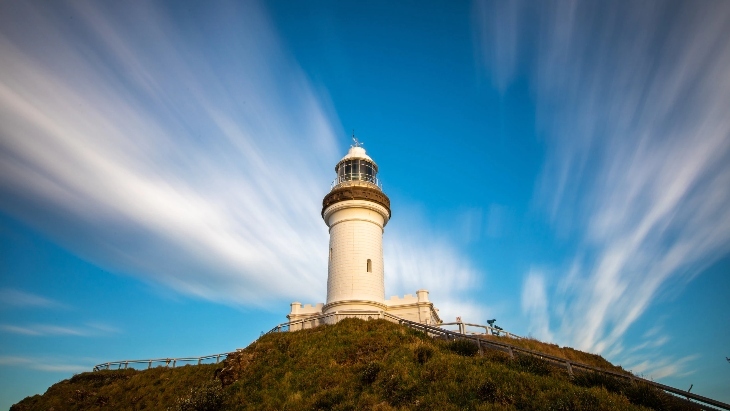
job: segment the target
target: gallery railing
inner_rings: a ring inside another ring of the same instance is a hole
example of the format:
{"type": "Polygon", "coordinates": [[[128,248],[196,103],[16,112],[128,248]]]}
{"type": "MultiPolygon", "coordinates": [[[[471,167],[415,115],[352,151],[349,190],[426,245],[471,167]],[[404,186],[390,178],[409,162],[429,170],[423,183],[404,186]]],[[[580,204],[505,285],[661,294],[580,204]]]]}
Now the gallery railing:
{"type": "Polygon", "coordinates": [[[331,184],[331,189],[338,185],[344,183],[352,182],[356,182],[360,181],[372,184],[378,187],[382,190],[382,184],[381,180],[376,177],[371,176],[363,173],[355,173],[336,177],[331,184]]]}

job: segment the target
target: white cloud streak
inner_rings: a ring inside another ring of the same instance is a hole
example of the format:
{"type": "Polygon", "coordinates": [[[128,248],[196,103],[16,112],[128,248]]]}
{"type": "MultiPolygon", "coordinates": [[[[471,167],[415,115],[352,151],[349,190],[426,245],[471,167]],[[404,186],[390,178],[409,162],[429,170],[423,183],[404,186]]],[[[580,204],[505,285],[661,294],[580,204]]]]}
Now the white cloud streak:
{"type": "MultiPolygon", "coordinates": [[[[579,243],[567,274],[557,281],[552,300],[564,302],[564,313],[556,316],[556,307],[548,307],[557,320],[556,335],[565,336],[567,342],[587,351],[608,352],[616,349],[627,331],[666,287],[677,287],[730,250],[730,119],[730,43],[726,42],[730,23],[730,8],[726,2],[677,3],[593,3],[562,1],[537,4],[521,2],[499,3],[520,17],[502,21],[489,3],[479,3],[482,48],[486,63],[494,67],[497,84],[527,74],[535,94],[538,130],[546,136],[548,155],[537,195],[560,232],[579,243]],[[521,42],[502,44],[485,27],[498,32],[534,32],[521,42]],[[524,70],[514,64],[516,54],[530,67],[524,70]],[[492,56],[491,48],[515,47],[492,56]]],[[[654,371],[655,378],[677,372],[669,366],[654,371]]],[[[535,284],[526,280],[526,296],[535,284]]]]}
{"type": "Polygon", "coordinates": [[[263,13],[252,2],[239,9],[230,4],[209,20],[199,21],[201,32],[170,23],[163,11],[146,4],[112,11],[97,3],[74,3],[65,12],[73,14],[78,25],[70,26],[47,4],[9,4],[0,35],[0,135],[0,184],[3,209],[47,231],[100,265],[162,283],[189,294],[243,304],[259,304],[270,297],[320,295],[326,271],[326,228],[319,219],[320,202],[330,176],[327,170],[336,157],[331,121],[298,68],[286,58],[263,13]],[[183,34],[186,29],[202,37],[213,23],[223,38],[209,39],[223,49],[216,52],[189,46],[194,39],[183,34]],[[30,40],[24,40],[25,29],[12,21],[38,21],[30,40]],[[45,55],[31,40],[42,37],[53,51],[45,55]],[[88,31],[91,37],[76,38],[78,30],[88,31]],[[134,33],[124,24],[129,19],[135,22],[134,33]],[[243,32],[232,32],[234,23],[243,27],[243,32]],[[236,55],[235,61],[226,61],[230,54],[236,55]]]}
{"type": "Polygon", "coordinates": [[[386,227],[384,237],[384,256],[386,272],[386,298],[394,295],[413,294],[419,289],[427,289],[430,293],[430,299],[439,310],[439,315],[444,322],[454,322],[456,316],[460,316],[466,321],[479,323],[485,321],[485,316],[490,314],[489,302],[465,297],[478,293],[485,274],[479,272],[465,255],[456,248],[455,244],[442,233],[432,229],[428,223],[416,215],[405,210],[401,210],[399,220],[390,222],[386,227]]]}
{"type": "MultiPolygon", "coordinates": [[[[333,176],[332,167],[341,154],[335,140],[340,128],[325,98],[315,93],[299,67],[288,57],[265,14],[256,3],[223,3],[172,19],[172,12],[148,3],[117,5],[110,3],[20,3],[5,4],[0,20],[0,208],[31,224],[101,267],[171,287],[181,293],[232,304],[277,307],[284,301],[324,301],[327,273],[327,229],[320,217],[321,201],[333,176]]],[[[396,251],[389,258],[405,257],[391,272],[425,281],[400,280],[404,287],[389,287],[389,292],[413,292],[420,287],[442,288],[455,303],[475,274],[446,241],[431,241],[423,247],[419,238],[391,235],[385,242],[396,251]],[[453,273],[457,284],[443,279],[444,273],[453,273]]]]}
{"type": "Polygon", "coordinates": [[[3,366],[19,367],[48,372],[60,372],[64,373],[75,372],[81,372],[90,371],[91,365],[81,365],[64,363],[60,363],[55,359],[47,359],[31,358],[20,356],[0,356],[0,365],[3,366]]]}
{"type": "Polygon", "coordinates": [[[530,318],[529,331],[531,336],[548,341],[554,340],[550,329],[550,323],[548,307],[549,303],[547,294],[544,274],[536,270],[532,270],[527,276],[523,285],[521,300],[522,310],[524,314],[530,318]]]}
{"type": "Polygon", "coordinates": [[[59,302],[34,294],[11,288],[2,288],[0,291],[0,304],[10,306],[22,308],[65,308],[66,306],[59,302]]]}
{"type": "Polygon", "coordinates": [[[37,336],[41,337],[48,336],[70,336],[85,337],[100,336],[120,333],[121,330],[113,326],[101,323],[88,323],[83,326],[62,326],[46,324],[31,324],[22,326],[7,324],[0,324],[0,330],[9,333],[30,336],[37,336]]]}

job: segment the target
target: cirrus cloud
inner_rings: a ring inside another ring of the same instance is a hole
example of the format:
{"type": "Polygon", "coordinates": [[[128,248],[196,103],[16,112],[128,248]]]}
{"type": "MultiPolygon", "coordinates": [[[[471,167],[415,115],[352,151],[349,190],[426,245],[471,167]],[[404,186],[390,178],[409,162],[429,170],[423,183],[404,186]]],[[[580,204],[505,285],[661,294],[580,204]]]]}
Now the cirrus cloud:
{"type": "MultiPolygon", "coordinates": [[[[612,2],[598,3],[559,1],[538,4],[518,1],[476,4],[481,57],[502,92],[516,78],[528,77],[535,100],[538,132],[546,137],[547,156],[536,194],[537,202],[550,218],[559,236],[575,244],[573,255],[563,265],[569,268],[548,283],[537,283],[534,274],[528,274],[522,301],[546,335],[553,333],[568,344],[590,351],[619,353],[627,330],[666,289],[681,288],[689,279],[730,251],[730,130],[730,44],[725,40],[730,26],[730,6],[721,2],[701,2],[701,6],[679,2],[657,3],[612,2]],[[547,295],[555,304],[545,306],[550,316],[536,316],[529,300],[533,295],[547,295]],[[503,12],[515,18],[501,20],[503,12]]],[[[660,367],[656,373],[663,376],[678,371],[671,367],[660,367]]]]}

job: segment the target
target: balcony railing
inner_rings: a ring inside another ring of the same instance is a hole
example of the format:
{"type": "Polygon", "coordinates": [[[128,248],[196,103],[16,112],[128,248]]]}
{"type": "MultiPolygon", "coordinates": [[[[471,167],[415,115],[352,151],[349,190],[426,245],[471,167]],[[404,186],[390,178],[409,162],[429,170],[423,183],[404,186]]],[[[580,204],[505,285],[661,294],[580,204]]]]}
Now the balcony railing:
{"type": "Polygon", "coordinates": [[[372,184],[376,186],[382,190],[382,182],[376,177],[363,173],[355,173],[351,174],[346,174],[342,176],[338,176],[331,184],[331,189],[340,184],[350,182],[356,182],[360,181],[372,184]]]}

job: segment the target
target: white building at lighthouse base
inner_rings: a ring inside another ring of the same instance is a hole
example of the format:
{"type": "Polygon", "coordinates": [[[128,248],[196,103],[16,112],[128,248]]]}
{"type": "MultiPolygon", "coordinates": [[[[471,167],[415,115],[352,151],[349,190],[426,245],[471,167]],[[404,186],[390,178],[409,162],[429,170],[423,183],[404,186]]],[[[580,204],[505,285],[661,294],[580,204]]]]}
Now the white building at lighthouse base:
{"type": "Polygon", "coordinates": [[[378,319],[394,316],[406,320],[432,325],[439,325],[442,321],[438,314],[438,310],[429,300],[428,291],[423,289],[417,291],[415,296],[407,293],[404,297],[393,296],[388,299],[384,300],[383,304],[371,302],[367,305],[360,306],[345,302],[336,307],[329,304],[325,314],[325,304],[321,303],[315,305],[296,302],[291,303],[291,310],[287,317],[290,323],[290,331],[316,327],[320,325],[331,324],[345,318],[378,319]]]}

